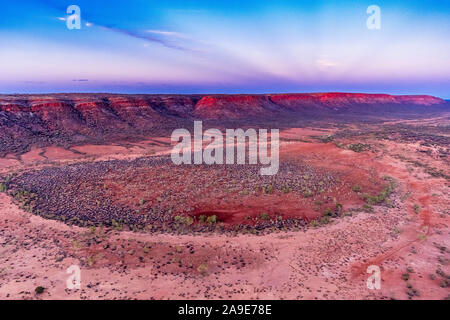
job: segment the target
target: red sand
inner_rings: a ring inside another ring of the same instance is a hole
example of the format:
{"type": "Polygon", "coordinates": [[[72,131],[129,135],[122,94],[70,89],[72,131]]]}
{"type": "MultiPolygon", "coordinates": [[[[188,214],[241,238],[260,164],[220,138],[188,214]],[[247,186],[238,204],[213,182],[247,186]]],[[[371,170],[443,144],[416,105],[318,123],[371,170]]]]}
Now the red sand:
{"type": "MultiPolygon", "coordinates": [[[[376,206],[373,213],[356,213],[332,220],[331,224],[299,231],[277,232],[262,236],[240,235],[233,237],[217,234],[176,235],[90,230],[44,219],[21,210],[4,193],[0,194],[0,299],[19,299],[226,299],[408,299],[407,283],[418,292],[413,299],[442,299],[448,296],[450,290],[441,286],[443,280],[435,270],[450,274],[449,259],[449,207],[448,186],[443,178],[434,178],[424,174],[421,167],[411,169],[409,164],[394,157],[410,144],[372,141],[378,150],[359,153],[340,149],[332,144],[298,142],[283,144],[282,157],[301,158],[315,166],[341,173],[348,186],[339,189],[336,195],[345,200],[344,208],[359,200],[349,188],[354,182],[377,192],[377,176],[388,175],[399,181],[394,197],[395,207],[376,206]],[[66,268],[73,264],[80,265],[82,272],[82,290],[66,290],[66,268]],[[381,266],[381,290],[369,290],[366,286],[366,267],[373,264],[381,266]],[[38,286],[46,287],[44,294],[36,295],[33,289],[38,286]],[[410,274],[408,282],[401,279],[404,273],[410,274]],[[418,214],[414,209],[415,202],[421,208],[418,214]]],[[[0,168],[3,172],[20,168],[25,169],[41,161],[34,150],[19,161],[12,159],[0,159],[0,168]]],[[[127,153],[122,147],[112,146],[106,148],[89,146],[75,149],[91,154],[96,159],[122,152],[127,153]]],[[[297,200],[288,195],[269,197],[271,205],[275,203],[288,214],[292,203],[297,200]]],[[[249,211],[233,208],[236,212],[228,219],[239,221],[249,211]]],[[[259,198],[249,204],[258,210],[266,204],[259,198]]],[[[293,211],[310,219],[314,211],[293,211]]],[[[448,163],[432,160],[448,171],[448,163]]],[[[54,153],[48,152],[50,162],[54,153]]]]}

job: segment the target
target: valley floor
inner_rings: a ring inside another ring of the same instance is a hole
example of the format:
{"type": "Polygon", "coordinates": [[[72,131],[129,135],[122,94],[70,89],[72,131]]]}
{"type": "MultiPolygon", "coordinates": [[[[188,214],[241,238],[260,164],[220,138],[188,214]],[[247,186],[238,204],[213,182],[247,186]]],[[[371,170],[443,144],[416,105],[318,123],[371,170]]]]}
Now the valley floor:
{"type": "MultiPolygon", "coordinates": [[[[351,179],[359,179],[351,175],[359,170],[369,177],[374,174],[392,177],[397,183],[387,205],[364,206],[368,210],[358,210],[362,203],[344,205],[343,214],[327,223],[309,223],[318,220],[313,211],[303,216],[309,222],[308,226],[294,229],[282,229],[257,235],[240,233],[234,234],[215,232],[155,233],[124,231],[103,227],[80,227],[34,215],[20,208],[20,203],[5,193],[0,193],[0,299],[449,299],[450,271],[450,205],[448,172],[449,168],[445,145],[424,146],[419,138],[415,140],[403,135],[403,139],[380,138],[373,127],[348,127],[354,134],[340,135],[338,129],[292,128],[281,132],[281,157],[298,158],[316,167],[331,168],[351,179]],[[66,282],[70,275],[66,271],[73,264],[81,268],[81,290],[68,289],[66,282]],[[374,265],[381,269],[381,288],[373,290],[367,287],[367,268],[374,265]],[[370,150],[352,150],[357,143],[369,144],[370,150]],[[332,141],[320,141],[325,135],[334,137],[332,141]],[[45,288],[42,294],[34,292],[37,286],[45,288]]],[[[0,173],[23,172],[48,166],[62,166],[73,163],[126,159],[167,154],[171,148],[167,138],[152,137],[147,140],[135,143],[124,142],[106,146],[88,145],[65,149],[58,147],[36,148],[19,156],[11,154],[0,160],[0,173]]],[[[437,119],[429,119],[430,126],[437,119]]]]}

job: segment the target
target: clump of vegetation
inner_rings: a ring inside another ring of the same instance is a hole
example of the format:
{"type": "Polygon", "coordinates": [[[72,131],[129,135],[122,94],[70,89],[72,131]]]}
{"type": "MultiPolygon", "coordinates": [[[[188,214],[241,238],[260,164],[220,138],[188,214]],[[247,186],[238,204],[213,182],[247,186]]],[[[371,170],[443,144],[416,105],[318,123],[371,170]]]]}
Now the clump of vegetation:
{"type": "Polygon", "coordinates": [[[436,269],[435,273],[436,271],[436,275],[437,274],[442,277],[446,277],[445,271],[444,273],[441,269],[436,269]]]}
{"type": "Polygon", "coordinates": [[[283,193],[288,193],[292,191],[292,189],[287,183],[284,187],[283,185],[282,192],[283,193]]]}
{"type": "Polygon", "coordinates": [[[341,213],[343,206],[342,204],[338,203],[336,203],[334,210],[330,208],[329,207],[324,210],[322,215],[323,217],[327,217],[331,218],[332,217],[336,217],[341,213]]]}
{"type": "Polygon", "coordinates": [[[392,230],[393,235],[397,236],[397,235],[401,234],[402,230],[397,227],[394,227],[392,230]]]}
{"type": "Polygon", "coordinates": [[[418,237],[418,240],[422,241],[426,239],[427,237],[427,235],[423,233],[419,233],[417,239],[418,237]]]}
{"type": "Polygon", "coordinates": [[[409,297],[417,296],[421,296],[420,295],[417,289],[413,288],[411,284],[410,286],[406,292],[409,297]]]}
{"type": "Polygon", "coordinates": [[[268,186],[263,186],[262,188],[262,192],[265,194],[272,194],[273,192],[273,186],[271,185],[266,185],[268,186]]]}
{"type": "Polygon", "coordinates": [[[115,220],[113,219],[112,218],[111,223],[112,227],[116,230],[121,231],[123,230],[123,224],[121,224],[115,220]]]}
{"type": "Polygon", "coordinates": [[[352,188],[352,191],[356,192],[360,192],[362,191],[362,187],[358,185],[354,185],[352,188]]]}
{"type": "Polygon", "coordinates": [[[0,192],[6,192],[8,190],[8,186],[6,184],[2,183],[0,183],[0,192]]]}
{"type": "Polygon", "coordinates": [[[333,141],[334,140],[334,136],[332,135],[323,135],[325,136],[321,136],[317,137],[318,140],[323,143],[328,143],[333,141]]]}
{"type": "Polygon", "coordinates": [[[261,213],[261,219],[264,220],[270,220],[270,216],[266,213],[261,213]]]}
{"type": "Polygon", "coordinates": [[[309,189],[307,189],[302,192],[304,193],[302,193],[305,198],[311,197],[313,196],[313,192],[309,189]]]}
{"type": "Polygon", "coordinates": [[[91,257],[88,257],[87,262],[88,266],[91,267],[95,264],[95,258],[93,256],[89,256],[91,257]]]}
{"type": "Polygon", "coordinates": [[[359,153],[365,151],[370,150],[370,145],[366,144],[358,143],[354,144],[350,144],[346,146],[346,148],[355,152],[359,153]]]}
{"type": "Polygon", "coordinates": [[[207,223],[211,224],[215,224],[217,221],[217,216],[215,215],[211,215],[213,216],[209,216],[206,220],[207,223]]]}
{"type": "Polygon", "coordinates": [[[245,189],[240,193],[243,195],[248,195],[249,193],[250,192],[246,189],[245,189]]]}
{"type": "Polygon", "coordinates": [[[17,189],[12,192],[12,196],[20,203],[20,208],[28,212],[34,213],[35,204],[34,204],[37,197],[37,195],[36,194],[25,189],[19,188],[21,189],[17,189]]]}
{"type": "Polygon", "coordinates": [[[367,204],[363,204],[362,209],[365,213],[366,212],[370,213],[374,211],[373,207],[371,205],[367,204]]]}
{"type": "Polygon", "coordinates": [[[184,216],[178,215],[174,217],[175,222],[179,223],[180,224],[188,225],[189,226],[193,224],[194,223],[194,219],[193,218],[189,216],[184,216]]]}
{"type": "Polygon", "coordinates": [[[13,176],[12,175],[8,175],[4,180],[4,181],[0,183],[0,192],[7,192],[9,188],[10,183],[13,176]]]}
{"type": "Polygon", "coordinates": [[[420,211],[420,206],[418,204],[414,204],[413,208],[415,213],[418,214],[420,211]]]}
{"type": "Polygon", "coordinates": [[[203,263],[201,264],[197,267],[197,271],[202,275],[204,276],[207,275],[208,271],[209,267],[208,269],[208,265],[207,263],[203,263]]]}
{"type": "Polygon", "coordinates": [[[389,177],[385,177],[384,180],[388,181],[388,183],[377,195],[373,196],[366,194],[364,196],[365,200],[368,205],[378,205],[383,203],[386,202],[395,189],[396,183],[394,179],[389,177]]]}
{"type": "Polygon", "coordinates": [[[39,286],[35,288],[35,293],[38,294],[42,294],[45,290],[45,288],[41,286],[39,286]]]}
{"type": "MultiPolygon", "coordinates": [[[[436,274],[440,276],[442,279],[439,285],[440,287],[445,288],[449,287],[450,285],[450,275],[446,275],[446,273],[440,269],[436,269],[436,274]]],[[[434,275],[430,275],[430,278],[435,279],[435,277],[434,275]]]]}
{"type": "Polygon", "coordinates": [[[328,224],[330,221],[330,216],[324,216],[320,219],[320,223],[323,224],[328,224]]]}

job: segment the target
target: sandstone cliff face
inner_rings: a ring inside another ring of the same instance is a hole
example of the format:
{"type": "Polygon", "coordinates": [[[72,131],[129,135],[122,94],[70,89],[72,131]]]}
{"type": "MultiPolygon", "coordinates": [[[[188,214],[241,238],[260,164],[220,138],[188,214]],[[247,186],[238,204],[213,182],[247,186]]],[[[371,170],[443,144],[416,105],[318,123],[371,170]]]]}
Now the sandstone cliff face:
{"type": "Polygon", "coordinates": [[[395,96],[383,94],[326,93],[315,93],[313,94],[284,94],[262,95],[231,95],[205,96],[198,102],[195,108],[194,114],[200,118],[207,119],[241,119],[247,117],[255,117],[266,116],[271,117],[288,113],[294,113],[299,116],[318,115],[328,116],[336,112],[340,113],[347,112],[352,113],[356,112],[369,113],[390,111],[390,112],[410,110],[417,111],[423,110],[427,107],[438,105],[445,104],[444,100],[430,96],[395,96]]]}
{"type": "Polygon", "coordinates": [[[346,115],[359,116],[372,115],[381,116],[404,112],[420,114],[438,110],[444,111],[448,110],[448,103],[441,99],[430,96],[395,96],[383,94],[325,93],[307,94],[228,95],[125,95],[103,94],[63,94],[41,95],[0,95],[0,153],[14,150],[23,145],[59,143],[76,143],[86,141],[100,141],[154,133],[166,128],[176,127],[194,119],[223,121],[251,120],[299,119],[312,119],[331,118],[337,115],[346,115]]]}

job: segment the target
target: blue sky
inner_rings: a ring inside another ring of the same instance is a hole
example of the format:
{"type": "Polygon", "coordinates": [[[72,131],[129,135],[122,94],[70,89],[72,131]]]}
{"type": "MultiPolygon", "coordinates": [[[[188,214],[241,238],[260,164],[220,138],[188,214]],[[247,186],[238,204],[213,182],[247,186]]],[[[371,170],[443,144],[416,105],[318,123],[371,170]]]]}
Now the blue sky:
{"type": "Polygon", "coordinates": [[[450,1],[301,1],[232,1],[118,1],[72,0],[12,1],[0,5],[0,93],[65,92],[168,93],[248,93],[337,91],[360,92],[381,92],[397,94],[430,94],[450,99],[450,1]],[[70,30],[66,27],[67,7],[72,4],[80,6],[82,26],[80,30],[70,30]],[[381,30],[369,30],[365,24],[369,14],[365,11],[372,4],[381,8],[381,30]]]}

